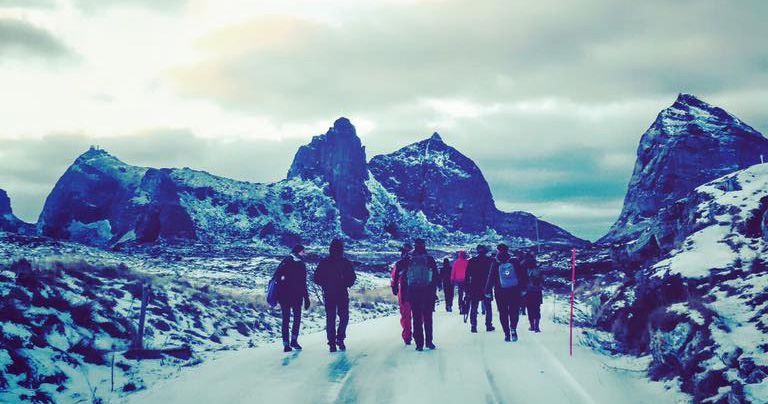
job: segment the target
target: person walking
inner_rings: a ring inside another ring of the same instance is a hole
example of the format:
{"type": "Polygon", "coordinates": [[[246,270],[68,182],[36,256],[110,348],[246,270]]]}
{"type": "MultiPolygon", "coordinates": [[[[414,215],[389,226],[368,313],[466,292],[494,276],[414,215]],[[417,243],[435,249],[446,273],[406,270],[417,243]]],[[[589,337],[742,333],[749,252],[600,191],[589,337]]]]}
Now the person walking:
{"type": "Polygon", "coordinates": [[[452,267],[450,261],[448,257],[444,258],[440,273],[440,276],[443,288],[446,310],[448,312],[452,312],[452,308],[454,296],[454,286],[451,279],[452,267]]]}
{"type": "Polygon", "coordinates": [[[405,296],[405,277],[401,276],[405,271],[410,260],[410,254],[413,247],[407,243],[401,249],[401,255],[399,260],[393,266],[391,276],[391,285],[393,293],[398,297],[398,304],[401,317],[400,321],[402,329],[402,337],[405,345],[411,345],[412,339],[412,316],[410,304],[405,296]]]}
{"type": "Polygon", "coordinates": [[[305,262],[303,261],[304,249],[303,245],[297,244],[291,249],[291,254],[281,261],[274,275],[277,280],[277,292],[282,318],[282,339],[284,347],[284,352],[289,352],[294,349],[301,350],[302,348],[298,342],[298,338],[300,327],[303,301],[305,310],[309,309],[310,302],[307,286],[307,271],[305,262]],[[293,322],[291,327],[291,318],[293,322]]]}
{"type": "Polygon", "coordinates": [[[523,257],[521,264],[528,274],[528,278],[526,298],[526,302],[529,322],[530,326],[529,331],[540,332],[541,306],[543,302],[543,281],[541,271],[538,267],[535,257],[529,254],[523,257]]]}
{"type": "Polygon", "coordinates": [[[435,259],[427,253],[424,239],[416,239],[414,243],[414,250],[405,267],[405,272],[400,275],[405,277],[406,295],[411,306],[413,322],[413,334],[417,351],[422,351],[425,346],[430,349],[436,349],[433,339],[433,326],[432,319],[437,285],[439,281],[439,273],[435,259]]]}
{"type": "Polygon", "coordinates": [[[458,251],[456,260],[454,261],[450,276],[451,283],[457,287],[459,311],[461,315],[464,315],[466,310],[468,310],[465,281],[466,279],[466,272],[468,263],[466,251],[458,251]]]}
{"type": "Polygon", "coordinates": [[[490,299],[494,290],[496,301],[504,334],[505,341],[518,341],[518,335],[516,331],[520,313],[521,290],[527,285],[527,274],[521,264],[509,254],[506,244],[499,244],[497,248],[498,253],[489,273],[485,290],[486,296],[490,299]]]}
{"type": "Polygon", "coordinates": [[[330,352],[334,352],[338,349],[342,351],[346,350],[345,340],[346,336],[346,330],[349,320],[349,298],[348,289],[356,282],[356,275],[351,262],[344,255],[344,249],[343,242],[339,239],[333,239],[330,245],[328,256],[321,260],[314,274],[314,282],[322,288],[323,297],[326,314],[326,334],[330,352]],[[337,329],[336,320],[337,314],[339,319],[337,329]]]}
{"type": "Polygon", "coordinates": [[[466,281],[470,304],[470,321],[472,333],[477,333],[477,323],[478,305],[482,303],[485,308],[485,319],[486,331],[490,332],[496,330],[492,323],[493,314],[492,309],[486,302],[486,285],[490,268],[494,261],[487,256],[488,250],[484,245],[477,245],[477,256],[469,260],[467,268],[466,281]]]}

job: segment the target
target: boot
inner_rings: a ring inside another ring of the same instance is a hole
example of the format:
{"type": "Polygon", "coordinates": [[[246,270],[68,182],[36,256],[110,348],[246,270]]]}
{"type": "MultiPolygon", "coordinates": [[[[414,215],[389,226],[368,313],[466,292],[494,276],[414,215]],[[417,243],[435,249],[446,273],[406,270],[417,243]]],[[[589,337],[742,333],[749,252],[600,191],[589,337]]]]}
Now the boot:
{"type": "Polygon", "coordinates": [[[472,326],[471,329],[471,333],[477,333],[477,328],[476,326],[472,326]]]}
{"type": "Polygon", "coordinates": [[[436,347],[432,342],[428,342],[425,346],[431,350],[437,349],[436,348],[436,347]]]}
{"type": "Polygon", "coordinates": [[[336,344],[332,343],[329,343],[329,351],[332,353],[337,351],[337,349],[336,344]]]}
{"type": "Polygon", "coordinates": [[[292,350],[292,349],[288,342],[284,342],[284,352],[291,352],[292,350]]]}
{"type": "Polygon", "coordinates": [[[340,351],[346,351],[346,347],[343,340],[338,340],[336,343],[337,346],[340,351]]]}
{"type": "Polygon", "coordinates": [[[495,330],[495,327],[491,325],[487,325],[486,327],[486,331],[489,332],[491,332],[495,330]]]}
{"type": "Polygon", "coordinates": [[[291,339],[290,347],[297,350],[301,350],[302,348],[298,343],[297,336],[291,339]]]}
{"type": "Polygon", "coordinates": [[[404,341],[405,345],[409,346],[413,343],[412,342],[409,338],[409,340],[404,341]]]}
{"type": "Polygon", "coordinates": [[[513,331],[515,330],[511,331],[511,340],[514,342],[518,341],[518,336],[516,332],[517,331],[513,331]]]}
{"type": "Polygon", "coordinates": [[[507,332],[507,334],[505,334],[504,340],[507,342],[511,341],[510,340],[510,336],[507,332]]]}
{"type": "Polygon", "coordinates": [[[528,330],[534,332],[536,329],[536,320],[531,318],[529,318],[529,320],[530,326],[528,330]]]}
{"type": "Polygon", "coordinates": [[[536,319],[535,322],[534,331],[538,333],[542,332],[541,331],[540,328],[540,319],[536,319]]]}

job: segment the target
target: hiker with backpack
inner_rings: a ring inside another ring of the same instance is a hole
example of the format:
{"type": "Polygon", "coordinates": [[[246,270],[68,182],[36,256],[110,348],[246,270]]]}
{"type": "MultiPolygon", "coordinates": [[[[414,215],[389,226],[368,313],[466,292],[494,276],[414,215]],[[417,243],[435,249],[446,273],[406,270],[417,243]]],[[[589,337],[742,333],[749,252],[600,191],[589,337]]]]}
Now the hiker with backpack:
{"type": "Polygon", "coordinates": [[[454,262],[452,267],[450,280],[452,285],[456,285],[457,289],[459,310],[461,315],[464,315],[466,310],[468,310],[465,281],[466,279],[466,272],[468,263],[466,251],[458,251],[456,260],[454,262]]]}
{"type": "Polygon", "coordinates": [[[411,307],[405,295],[405,283],[406,279],[403,275],[410,259],[410,255],[412,248],[410,244],[406,243],[401,249],[401,254],[400,258],[395,264],[392,269],[391,278],[392,293],[398,297],[399,310],[401,317],[400,321],[402,329],[402,337],[405,345],[411,345],[412,339],[412,316],[411,307]]]}
{"type": "Polygon", "coordinates": [[[435,301],[437,285],[439,281],[439,274],[435,259],[427,253],[424,239],[416,239],[413,253],[407,260],[403,268],[405,272],[400,275],[405,277],[405,292],[411,306],[413,322],[413,336],[416,343],[416,351],[422,351],[425,346],[430,349],[436,349],[433,340],[433,327],[432,318],[435,301]]]}
{"type": "Polygon", "coordinates": [[[330,352],[336,352],[337,348],[342,351],[346,350],[345,340],[346,336],[346,330],[349,320],[349,298],[348,289],[356,282],[356,274],[351,262],[344,255],[344,249],[343,242],[339,239],[335,239],[330,243],[329,255],[320,261],[313,277],[314,283],[321,286],[326,314],[326,334],[330,352]],[[339,319],[338,328],[336,328],[336,320],[337,314],[339,319]]]}
{"type": "Polygon", "coordinates": [[[516,330],[520,313],[521,291],[528,283],[527,273],[518,260],[514,259],[508,252],[508,247],[504,244],[500,244],[496,247],[498,252],[489,274],[485,291],[486,295],[489,299],[494,291],[500,318],[506,341],[518,341],[518,336],[516,330]]]}
{"type": "Polygon", "coordinates": [[[486,246],[482,245],[478,245],[476,249],[478,255],[470,259],[467,266],[466,281],[469,296],[470,308],[470,321],[472,333],[477,333],[477,323],[478,305],[482,303],[485,308],[485,319],[486,331],[490,332],[496,330],[492,323],[492,319],[493,315],[491,305],[486,303],[492,298],[486,298],[486,287],[489,271],[493,263],[493,259],[487,256],[488,250],[486,246]]]}
{"type": "Polygon", "coordinates": [[[452,268],[450,261],[448,257],[444,258],[440,273],[441,280],[444,294],[446,311],[448,312],[452,312],[452,308],[454,296],[454,286],[451,280],[451,276],[452,268]]]}
{"type": "Polygon", "coordinates": [[[541,271],[537,266],[536,258],[528,253],[523,258],[521,265],[527,270],[528,276],[526,299],[527,313],[530,326],[529,331],[540,332],[541,306],[543,302],[543,281],[541,271]]]}
{"type": "Polygon", "coordinates": [[[282,315],[282,339],[284,347],[284,352],[289,352],[294,349],[301,350],[302,348],[298,342],[298,338],[301,321],[302,307],[303,301],[305,311],[309,309],[310,303],[307,285],[307,270],[305,262],[303,261],[304,249],[302,245],[298,244],[291,249],[291,254],[281,261],[274,275],[276,282],[276,291],[282,315]],[[293,322],[291,327],[291,318],[293,322]]]}

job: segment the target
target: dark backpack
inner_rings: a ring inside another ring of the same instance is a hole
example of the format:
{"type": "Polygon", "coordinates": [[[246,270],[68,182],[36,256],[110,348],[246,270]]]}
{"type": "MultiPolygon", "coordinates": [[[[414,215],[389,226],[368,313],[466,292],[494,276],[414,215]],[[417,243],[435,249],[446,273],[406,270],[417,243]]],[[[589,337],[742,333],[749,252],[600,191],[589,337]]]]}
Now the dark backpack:
{"type": "Polygon", "coordinates": [[[425,286],[431,284],[432,280],[432,271],[429,265],[428,255],[424,254],[415,255],[411,258],[409,267],[406,274],[407,286],[425,286]]]}
{"type": "Polygon", "coordinates": [[[499,263],[499,272],[500,284],[502,288],[508,288],[518,286],[519,282],[515,266],[511,261],[508,261],[503,263],[499,263]]]}

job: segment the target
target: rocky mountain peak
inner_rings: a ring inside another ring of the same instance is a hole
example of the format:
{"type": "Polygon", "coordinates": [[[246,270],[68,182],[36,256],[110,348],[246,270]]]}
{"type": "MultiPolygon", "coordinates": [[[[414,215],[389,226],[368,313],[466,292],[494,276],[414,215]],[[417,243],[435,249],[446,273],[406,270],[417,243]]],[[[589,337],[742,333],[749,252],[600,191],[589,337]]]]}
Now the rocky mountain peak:
{"type": "Polygon", "coordinates": [[[3,189],[0,189],[0,215],[2,215],[8,213],[12,213],[11,205],[10,203],[10,199],[7,194],[3,189]]]}
{"type": "Polygon", "coordinates": [[[762,154],[768,156],[768,140],[754,129],[723,109],[709,104],[690,94],[680,94],[671,106],[661,111],[654,122],[642,136],[637,151],[637,158],[620,217],[601,242],[629,241],[645,230],[647,225],[646,221],[664,207],[688,194],[697,186],[735,171],[760,163],[762,154]]]}
{"type": "Polygon", "coordinates": [[[323,135],[315,136],[309,144],[300,147],[295,156],[287,175],[288,179],[297,177],[306,180],[317,180],[328,184],[328,193],[337,203],[341,216],[342,229],[347,235],[357,238],[364,236],[364,227],[369,215],[366,204],[370,197],[370,193],[365,183],[368,178],[368,172],[365,151],[353,125],[347,118],[341,117],[335,121],[333,126],[323,135]]]}
{"type": "Polygon", "coordinates": [[[344,117],[341,117],[336,120],[331,128],[329,128],[329,132],[332,132],[352,137],[357,137],[356,130],[354,126],[348,118],[344,117]]]}
{"type": "Polygon", "coordinates": [[[443,140],[439,134],[440,133],[434,132],[430,138],[429,140],[432,141],[437,142],[441,142],[442,144],[443,140]]]}

